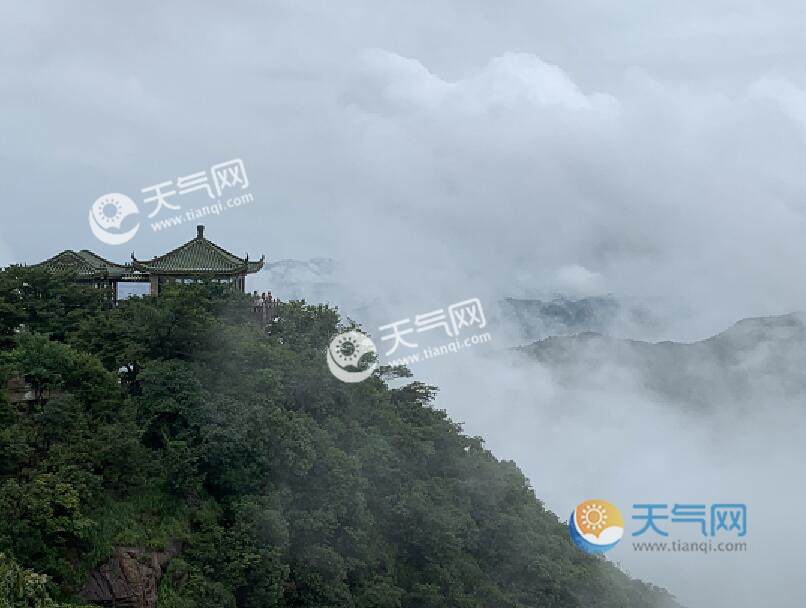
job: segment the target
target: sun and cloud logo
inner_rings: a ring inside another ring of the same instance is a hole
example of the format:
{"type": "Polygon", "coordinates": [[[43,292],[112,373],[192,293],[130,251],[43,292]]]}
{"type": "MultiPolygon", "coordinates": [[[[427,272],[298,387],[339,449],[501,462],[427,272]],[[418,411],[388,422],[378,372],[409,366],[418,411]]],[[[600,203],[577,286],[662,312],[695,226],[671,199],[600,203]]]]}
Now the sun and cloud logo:
{"type": "Polygon", "coordinates": [[[620,540],[624,533],[624,520],[618,508],[610,502],[598,499],[582,501],[573,511],[569,519],[569,529],[572,540],[581,549],[589,553],[603,553],[613,548],[620,540]]]}
{"type": "Polygon", "coordinates": [[[118,245],[126,243],[134,237],[140,227],[139,223],[126,232],[122,231],[122,226],[124,219],[131,215],[139,214],[139,209],[134,201],[126,195],[121,193],[108,193],[96,199],[89,211],[89,223],[92,233],[102,242],[109,245],[118,245]]]}
{"type": "Polygon", "coordinates": [[[348,383],[355,383],[360,382],[370,377],[378,365],[377,356],[377,349],[370,337],[359,331],[351,330],[336,335],[330,343],[326,353],[327,364],[332,374],[341,381],[348,383]]]}

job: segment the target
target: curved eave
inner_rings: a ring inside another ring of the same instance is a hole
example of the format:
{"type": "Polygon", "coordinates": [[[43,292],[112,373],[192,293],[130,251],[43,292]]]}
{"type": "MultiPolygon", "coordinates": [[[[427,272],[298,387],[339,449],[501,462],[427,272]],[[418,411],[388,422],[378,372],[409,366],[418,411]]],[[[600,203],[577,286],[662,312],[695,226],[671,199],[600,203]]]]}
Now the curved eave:
{"type": "Polygon", "coordinates": [[[145,262],[132,258],[131,270],[148,275],[177,276],[196,275],[232,275],[253,274],[262,270],[265,264],[265,255],[259,261],[253,262],[247,260],[242,266],[227,268],[164,268],[152,265],[154,262],[145,262]]]}
{"type": "Polygon", "coordinates": [[[252,274],[256,273],[262,270],[265,264],[265,254],[259,261],[255,262],[247,262],[247,273],[252,274]]]}

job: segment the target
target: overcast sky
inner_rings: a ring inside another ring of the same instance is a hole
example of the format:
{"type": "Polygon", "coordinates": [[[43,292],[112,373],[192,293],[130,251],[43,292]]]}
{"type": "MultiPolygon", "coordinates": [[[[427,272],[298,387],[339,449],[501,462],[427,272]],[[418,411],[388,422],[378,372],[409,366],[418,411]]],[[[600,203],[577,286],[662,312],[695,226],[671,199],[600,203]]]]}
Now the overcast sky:
{"type": "MultiPolygon", "coordinates": [[[[475,295],[484,299],[554,293],[646,298],[677,319],[667,338],[692,339],[709,336],[741,318],[806,309],[806,38],[806,12],[800,2],[729,1],[625,2],[580,1],[278,2],[40,2],[28,0],[0,4],[0,264],[40,261],[66,248],[89,248],[118,261],[160,254],[195,235],[194,223],[156,233],[150,228],[141,188],[202,171],[234,157],[243,159],[255,202],[204,220],[209,238],[241,255],[304,259],[323,256],[338,259],[347,289],[396,304],[395,315],[413,315],[475,295]],[[108,192],[127,193],[140,207],[141,229],[128,244],[103,245],[90,232],[87,213],[95,199],[108,192]]],[[[543,454],[512,448],[530,474],[543,474],[543,454]]],[[[491,418],[489,434],[505,454],[513,423],[496,426],[491,418]]],[[[181,196],[183,211],[209,203],[202,191],[181,196]]],[[[663,455],[683,448],[692,436],[684,434],[663,455]]],[[[487,419],[476,418],[468,426],[484,435],[487,419]]],[[[510,408],[531,407],[525,397],[514,396],[510,408]]],[[[641,398],[629,397],[630,411],[643,411],[641,398]]],[[[486,404],[474,403],[460,414],[478,414],[486,404]]],[[[445,400],[460,409],[463,392],[445,400]]],[[[547,495],[553,492],[550,478],[539,480],[547,495]]],[[[467,370],[454,368],[445,377],[463,377],[467,370]]],[[[253,287],[273,288],[259,275],[253,287]]],[[[538,394],[521,381],[520,393],[538,394]]],[[[527,437],[511,445],[532,445],[527,437]]]]}
{"type": "MultiPolygon", "coordinates": [[[[802,279],[806,225],[804,13],[798,3],[738,2],[452,2],[276,2],[137,4],[11,2],[0,7],[0,119],[3,205],[0,211],[0,262],[35,262],[68,247],[88,247],[118,260],[159,254],[196,234],[191,225],[155,233],[145,224],[131,242],[120,246],[103,245],[90,234],[86,212],[97,197],[108,192],[128,193],[147,212],[139,189],[200,171],[231,158],[243,158],[255,203],[206,220],[210,237],[238,253],[283,258],[335,257],[352,269],[352,279],[390,293],[431,293],[439,286],[462,296],[469,291],[514,295],[549,290],[683,299],[697,313],[684,337],[707,335],[741,317],[803,308],[806,284],[802,279]]],[[[199,191],[182,197],[183,209],[206,204],[206,195],[199,191]]]]}

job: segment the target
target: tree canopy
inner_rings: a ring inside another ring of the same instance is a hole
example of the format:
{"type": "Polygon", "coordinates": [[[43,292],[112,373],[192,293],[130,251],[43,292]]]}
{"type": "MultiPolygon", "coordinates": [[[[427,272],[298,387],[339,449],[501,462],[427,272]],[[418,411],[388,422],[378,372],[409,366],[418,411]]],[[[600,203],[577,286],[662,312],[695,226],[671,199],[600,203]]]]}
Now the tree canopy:
{"type": "Polygon", "coordinates": [[[100,293],[73,285],[70,277],[17,267],[0,271],[0,381],[22,376],[34,391],[31,400],[11,405],[3,390],[0,407],[0,606],[46,607],[74,602],[86,578],[120,546],[161,549],[176,539],[184,548],[170,563],[159,587],[158,607],[351,608],[637,608],[674,605],[666,592],[628,577],[607,561],[584,554],[571,543],[565,525],[542,504],[515,463],[497,461],[478,437],[469,437],[435,405],[436,389],[411,379],[403,386],[390,385],[382,373],[354,386],[341,383],[327,371],[325,346],[341,326],[337,310],[295,302],[283,304],[269,333],[249,318],[247,298],[213,285],[183,285],[158,297],[133,298],[110,308],[100,293]]]}

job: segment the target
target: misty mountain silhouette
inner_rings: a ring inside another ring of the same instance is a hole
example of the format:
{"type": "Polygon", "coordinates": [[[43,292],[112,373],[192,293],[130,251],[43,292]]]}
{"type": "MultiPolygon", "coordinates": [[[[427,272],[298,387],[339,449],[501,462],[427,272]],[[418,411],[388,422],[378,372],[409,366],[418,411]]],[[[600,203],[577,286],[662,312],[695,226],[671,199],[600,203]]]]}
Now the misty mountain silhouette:
{"type": "Polygon", "coordinates": [[[760,396],[790,398],[806,394],[806,313],[792,313],[779,316],[744,319],[717,335],[692,343],[666,341],[657,343],[615,338],[594,332],[584,332],[569,336],[552,336],[513,350],[547,367],[562,383],[583,386],[592,383],[627,382],[665,398],[705,407],[716,403],[746,401],[760,396]]]}
{"type": "Polygon", "coordinates": [[[653,315],[645,303],[630,299],[618,298],[612,295],[577,297],[557,295],[552,297],[540,299],[524,299],[508,297],[502,300],[500,304],[502,318],[513,323],[524,340],[536,340],[551,336],[574,334],[587,331],[606,333],[608,328],[635,329],[644,334],[657,329],[661,321],[653,315]]]}

